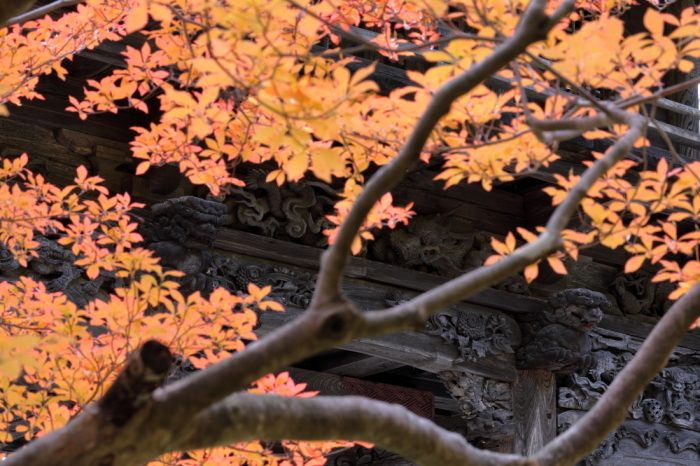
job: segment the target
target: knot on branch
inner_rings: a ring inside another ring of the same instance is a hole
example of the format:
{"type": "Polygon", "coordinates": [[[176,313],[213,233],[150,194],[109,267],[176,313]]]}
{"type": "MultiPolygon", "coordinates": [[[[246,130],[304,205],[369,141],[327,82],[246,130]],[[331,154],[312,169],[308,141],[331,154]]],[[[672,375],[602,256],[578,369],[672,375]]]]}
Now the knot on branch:
{"type": "Polygon", "coordinates": [[[356,335],[360,334],[365,321],[362,311],[351,302],[346,299],[327,303],[320,308],[314,306],[316,322],[319,327],[318,334],[320,338],[338,342],[351,340],[356,335]]]}
{"type": "Polygon", "coordinates": [[[125,425],[139,409],[146,405],[152,392],[161,385],[167,376],[172,362],[171,354],[168,348],[155,340],[147,342],[132,354],[127,361],[126,366],[98,404],[100,414],[108,418],[112,423],[118,427],[125,425]]]}

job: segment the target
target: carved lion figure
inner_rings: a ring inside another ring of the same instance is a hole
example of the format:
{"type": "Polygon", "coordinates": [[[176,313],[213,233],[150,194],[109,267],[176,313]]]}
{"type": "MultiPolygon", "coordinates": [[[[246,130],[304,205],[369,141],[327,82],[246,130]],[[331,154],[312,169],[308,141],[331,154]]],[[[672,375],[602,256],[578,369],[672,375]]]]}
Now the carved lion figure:
{"type": "Polygon", "coordinates": [[[523,344],[516,352],[517,365],[519,369],[540,369],[549,370],[561,375],[570,374],[582,369],[589,369],[595,365],[595,360],[591,353],[591,341],[588,334],[603,317],[602,308],[611,306],[604,294],[584,289],[570,289],[551,294],[544,309],[528,322],[522,323],[523,344]]]}

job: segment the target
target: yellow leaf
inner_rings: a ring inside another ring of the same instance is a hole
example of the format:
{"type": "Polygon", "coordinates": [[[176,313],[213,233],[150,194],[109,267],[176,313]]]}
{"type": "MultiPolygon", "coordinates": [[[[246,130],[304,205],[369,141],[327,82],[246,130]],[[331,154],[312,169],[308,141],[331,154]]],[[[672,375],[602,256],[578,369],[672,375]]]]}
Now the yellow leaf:
{"type": "Polygon", "coordinates": [[[360,236],[356,236],[353,241],[351,248],[352,255],[356,255],[360,253],[362,249],[362,242],[360,236]]]}
{"type": "Polygon", "coordinates": [[[506,239],[505,243],[508,249],[508,253],[510,253],[514,251],[516,247],[516,241],[515,237],[512,232],[509,232],[506,238],[506,239]]]}
{"type": "Polygon", "coordinates": [[[646,259],[644,255],[638,255],[632,257],[626,262],[624,272],[627,273],[632,273],[637,271],[643,264],[646,259]]]}
{"type": "Polygon", "coordinates": [[[331,175],[338,172],[342,171],[344,167],[343,161],[337,151],[332,149],[322,148],[314,151],[311,157],[311,169],[316,176],[327,183],[332,183],[331,175]]]}
{"type": "Polygon", "coordinates": [[[283,312],[285,311],[284,307],[280,303],[273,301],[262,301],[264,302],[260,302],[258,306],[263,310],[270,310],[274,311],[283,312]]]}
{"type": "Polygon", "coordinates": [[[152,1],[149,6],[150,6],[150,13],[154,20],[162,22],[170,22],[174,16],[171,9],[164,5],[158,4],[152,1]]]}
{"type": "Polygon", "coordinates": [[[644,16],[643,21],[644,25],[648,31],[652,34],[661,36],[663,35],[664,23],[661,13],[657,10],[653,8],[648,8],[644,16]]]}
{"type": "Polygon", "coordinates": [[[308,167],[308,155],[304,152],[300,152],[291,157],[291,159],[284,165],[284,169],[286,173],[288,178],[294,181],[298,181],[301,177],[302,178],[308,167]]]}
{"type": "Polygon", "coordinates": [[[335,69],[333,73],[334,80],[336,81],[339,87],[339,90],[342,90],[344,92],[347,90],[350,79],[350,71],[342,66],[335,69]]]}
{"type": "Polygon", "coordinates": [[[517,230],[520,235],[529,243],[533,242],[537,240],[538,236],[531,232],[521,227],[518,227],[517,230]]]}
{"type": "Polygon", "coordinates": [[[554,272],[561,275],[565,275],[567,274],[567,270],[563,262],[559,259],[555,257],[548,257],[547,260],[549,264],[552,268],[554,272]]]}
{"type": "Polygon", "coordinates": [[[376,62],[374,62],[369,65],[365,67],[358,69],[352,76],[350,83],[350,87],[354,87],[361,82],[370,76],[375,70],[376,66],[376,62]]]}
{"type": "Polygon", "coordinates": [[[422,55],[427,61],[432,62],[438,62],[442,61],[449,62],[453,61],[453,57],[447,53],[442,51],[427,51],[422,53],[422,55]]]}
{"type": "Polygon", "coordinates": [[[486,266],[491,265],[503,259],[503,257],[499,255],[491,255],[493,256],[489,256],[484,262],[483,265],[486,266]]]}
{"type": "Polygon", "coordinates": [[[601,139],[608,138],[614,136],[610,132],[602,130],[595,130],[591,131],[583,132],[582,136],[587,139],[591,140],[596,139],[601,139]]]}
{"type": "Polygon", "coordinates": [[[689,73],[693,70],[695,66],[693,62],[685,59],[680,61],[677,67],[679,71],[683,72],[684,73],[689,73]]]}
{"type": "Polygon", "coordinates": [[[146,161],[139,164],[136,169],[136,175],[142,175],[147,172],[150,167],[150,162],[146,161]]]}
{"type": "Polygon", "coordinates": [[[136,32],[144,28],[148,21],[148,3],[142,2],[134,7],[126,16],[124,20],[124,25],[128,33],[136,32]]]}
{"type": "Polygon", "coordinates": [[[531,283],[533,280],[537,278],[538,274],[538,265],[537,263],[527,266],[524,270],[524,278],[526,279],[527,283],[531,283]]]}

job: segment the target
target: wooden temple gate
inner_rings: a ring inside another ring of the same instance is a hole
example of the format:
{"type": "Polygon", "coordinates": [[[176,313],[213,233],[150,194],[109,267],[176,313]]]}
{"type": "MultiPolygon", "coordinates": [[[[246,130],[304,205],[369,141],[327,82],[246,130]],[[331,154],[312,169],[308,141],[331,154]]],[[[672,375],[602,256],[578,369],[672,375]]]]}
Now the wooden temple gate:
{"type": "MultiPolygon", "coordinates": [[[[671,286],[649,281],[655,269],[648,265],[632,275],[621,272],[628,253],[595,247],[581,251],[581,261],[567,263],[567,277],[546,270],[529,286],[519,274],[436,314],[421,332],[405,332],[358,340],[288,368],[295,380],[327,395],[360,395],[397,403],[461,435],[479,447],[527,455],[536,451],[590,409],[667,308],[671,286]]],[[[68,95],[79,95],[86,79],[95,79],[124,63],[120,53],[128,45],[140,47],[144,37],[134,33],[119,43],[108,43],[82,53],[65,66],[70,72],[65,83],[52,76],[41,78],[38,89],[47,99],[10,107],[11,118],[0,120],[0,155],[11,158],[27,152],[31,169],[58,186],[72,183],[77,165],[88,165],[112,192],[125,192],[148,206],[138,213],[147,242],[169,268],[181,268],[183,255],[201,265],[182,279],[183,292],[210,292],[216,285],[242,291],[248,282],[273,286],[272,298],[284,303],[287,313],[263,312],[256,332],[261,337],[304,311],[315,286],[320,255],[324,246],[324,215],[330,213],[336,193],[333,186],[307,181],[279,188],[265,182],[265,168],[240,167],[248,186],[217,202],[205,200],[206,194],[182,178],[173,167],[154,168],[143,176],[135,176],[128,143],[134,135],[127,128],[149,124],[144,114],[92,115],[86,122],[65,111],[68,95]],[[189,236],[175,237],[161,227],[186,222],[189,236]],[[192,221],[192,212],[202,212],[201,220],[192,221]]],[[[489,236],[502,236],[520,226],[531,229],[546,222],[553,207],[541,189],[554,183],[553,174],[582,173],[591,150],[602,151],[610,144],[578,138],[559,145],[560,159],[533,176],[497,186],[489,194],[470,184],[443,190],[433,180],[433,166],[418,167],[392,193],[397,203],[413,201],[418,215],[409,226],[381,232],[359,257],[351,258],[344,284],[345,293],[363,310],[377,310],[407,299],[482,264],[491,253],[489,236]]],[[[665,368],[630,408],[628,420],[584,461],[587,465],[697,464],[700,459],[700,334],[688,333],[665,368]]],[[[700,118],[699,109],[662,98],[658,128],[683,147],[700,150],[700,134],[668,123],[700,118]]],[[[43,279],[81,305],[105,292],[106,280],[88,280],[60,263],[43,279]]],[[[359,447],[330,457],[331,466],[410,465],[392,453],[359,447]]],[[[402,68],[380,63],[372,77],[385,91],[411,84],[402,68]]],[[[646,154],[652,167],[662,158],[672,161],[671,153],[655,139],[646,154]]],[[[41,239],[48,251],[61,249],[52,238],[41,239]]],[[[510,83],[494,78],[487,85],[505,90],[510,83]]],[[[12,279],[12,275],[0,265],[0,280],[12,279]]],[[[370,60],[366,58],[349,67],[362,67],[370,60]]],[[[542,95],[529,91],[531,100],[542,99],[542,95]]],[[[370,37],[373,32],[357,29],[356,33],[370,37]]],[[[419,61],[405,66],[426,66],[419,61]]],[[[35,261],[57,260],[41,256],[35,261]]],[[[182,376],[193,368],[182,367],[182,376]]]]}

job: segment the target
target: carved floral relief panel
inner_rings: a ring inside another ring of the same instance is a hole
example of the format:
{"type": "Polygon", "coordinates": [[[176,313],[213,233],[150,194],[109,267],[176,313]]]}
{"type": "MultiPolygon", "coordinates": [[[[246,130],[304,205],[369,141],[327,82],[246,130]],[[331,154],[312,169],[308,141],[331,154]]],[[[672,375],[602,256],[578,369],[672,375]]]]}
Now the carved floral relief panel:
{"type": "MultiPolygon", "coordinates": [[[[700,432],[700,354],[684,348],[677,348],[673,354],[668,366],[657,375],[629,408],[628,415],[631,419],[636,419],[694,430],[700,432]]],[[[562,381],[558,391],[558,405],[562,408],[581,410],[589,410],[607,389],[611,382],[634,355],[641,344],[641,339],[598,328],[592,336],[593,348],[592,355],[596,361],[596,365],[585,370],[572,374],[562,381]]]]}
{"type": "MultiPolygon", "coordinates": [[[[666,425],[634,420],[630,420],[625,422],[611,434],[587,457],[582,460],[578,465],[593,466],[696,466],[700,460],[700,434],[695,432],[672,427],[666,425]]],[[[558,415],[558,427],[559,433],[563,432],[578,420],[585,413],[580,411],[566,411],[558,415]]]]}

